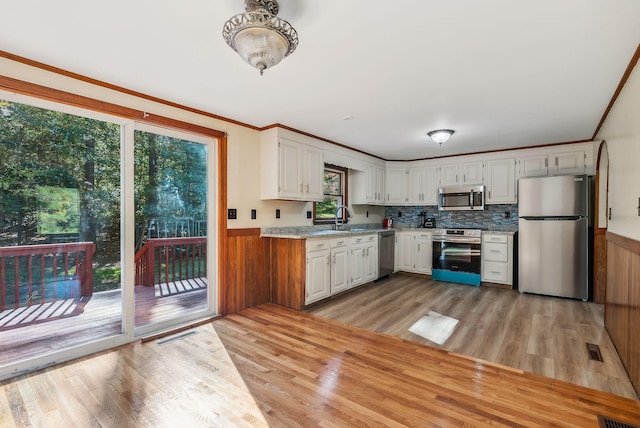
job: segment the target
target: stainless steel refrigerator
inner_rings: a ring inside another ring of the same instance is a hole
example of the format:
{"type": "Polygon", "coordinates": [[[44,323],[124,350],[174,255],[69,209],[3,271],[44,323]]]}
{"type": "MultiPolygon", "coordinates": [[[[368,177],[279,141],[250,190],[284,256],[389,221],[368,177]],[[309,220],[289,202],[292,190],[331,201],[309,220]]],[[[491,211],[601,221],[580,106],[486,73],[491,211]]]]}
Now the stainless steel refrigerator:
{"type": "Polygon", "coordinates": [[[518,185],[519,210],[518,249],[518,290],[524,292],[586,300],[589,298],[589,234],[590,188],[589,177],[585,175],[521,178],[518,185]]]}

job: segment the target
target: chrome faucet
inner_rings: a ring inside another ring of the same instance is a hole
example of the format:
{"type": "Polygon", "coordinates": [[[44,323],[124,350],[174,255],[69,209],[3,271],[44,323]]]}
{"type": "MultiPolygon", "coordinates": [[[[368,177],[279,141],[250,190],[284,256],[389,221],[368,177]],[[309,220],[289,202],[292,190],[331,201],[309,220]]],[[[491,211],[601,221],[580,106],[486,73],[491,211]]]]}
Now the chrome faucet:
{"type": "Polygon", "coordinates": [[[335,216],[335,230],[339,230],[339,225],[344,227],[344,222],[350,215],[350,214],[347,207],[343,205],[338,205],[335,216]],[[342,219],[339,217],[340,211],[340,210],[344,210],[342,219]],[[343,215],[346,213],[346,216],[343,215]]]}

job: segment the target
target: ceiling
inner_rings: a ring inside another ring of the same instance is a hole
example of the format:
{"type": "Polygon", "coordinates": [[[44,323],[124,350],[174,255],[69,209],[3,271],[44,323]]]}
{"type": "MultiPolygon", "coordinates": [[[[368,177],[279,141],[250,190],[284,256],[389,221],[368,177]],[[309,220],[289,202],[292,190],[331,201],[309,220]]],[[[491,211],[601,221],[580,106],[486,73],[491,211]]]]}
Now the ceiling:
{"type": "Polygon", "coordinates": [[[0,27],[0,49],[76,73],[258,127],[279,123],[387,159],[415,159],[590,139],[640,42],[640,1],[636,0],[400,0],[395,2],[355,0],[280,0],[280,17],[290,22],[300,35],[298,50],[261,76],[224,43],[221,33],[226,19],[244,11],[244,0],[112,0],[103,3],[84,0],[19,0],[3,6],[3,23],[0,27]],[[457,132],[440,147],[425,136],[428,130],[450,128],[457,132]]]}

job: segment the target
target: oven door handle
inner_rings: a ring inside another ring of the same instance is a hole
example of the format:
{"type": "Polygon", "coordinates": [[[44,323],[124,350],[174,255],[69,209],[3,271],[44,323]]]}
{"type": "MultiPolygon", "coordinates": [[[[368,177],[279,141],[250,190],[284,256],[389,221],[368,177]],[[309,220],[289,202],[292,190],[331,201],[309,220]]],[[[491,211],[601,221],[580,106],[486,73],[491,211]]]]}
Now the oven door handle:
{"type": "Polygon", "coordinates": [[[445,237],[447,238],[432,237],[432,241],[435,242],[439,242],[460,243],[481,244],[480,240],[476,238],[459,238],[445,237]]]}

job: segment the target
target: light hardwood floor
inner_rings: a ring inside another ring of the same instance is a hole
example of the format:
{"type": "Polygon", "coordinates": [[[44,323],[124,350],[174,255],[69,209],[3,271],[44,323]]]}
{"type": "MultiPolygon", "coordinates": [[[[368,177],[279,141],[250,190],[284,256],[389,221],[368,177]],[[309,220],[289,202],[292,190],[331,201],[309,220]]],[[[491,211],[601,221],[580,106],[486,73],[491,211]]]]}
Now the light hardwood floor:
{"type": "Polygon", "coordinates": [[[640,424],[640,402],[449,352],[271,304],[267,304],[235,314],[172,337],[134,344],[32,373],[0,384],[0,426],[72,427],[298,427],[405,426],[428,427],[598,427],[598,414],[629,423],[640,424]]]}
{"type": "Polygon", "coordinates": [[[626,397],[638,399],[604,326],[602,305],[574,300],[519,293],[513,290],[488,286],[478,287],[435,281],[426,276],[400,273],[308,310],[310,313],[364,328],[450,351],[626,397]],[[430,310],[460,320],[454,332],[443,345],[439,345],[407,330],[430,310]],[[589,360],[586,342],[599,344],[604,362],[589,360]]]}

